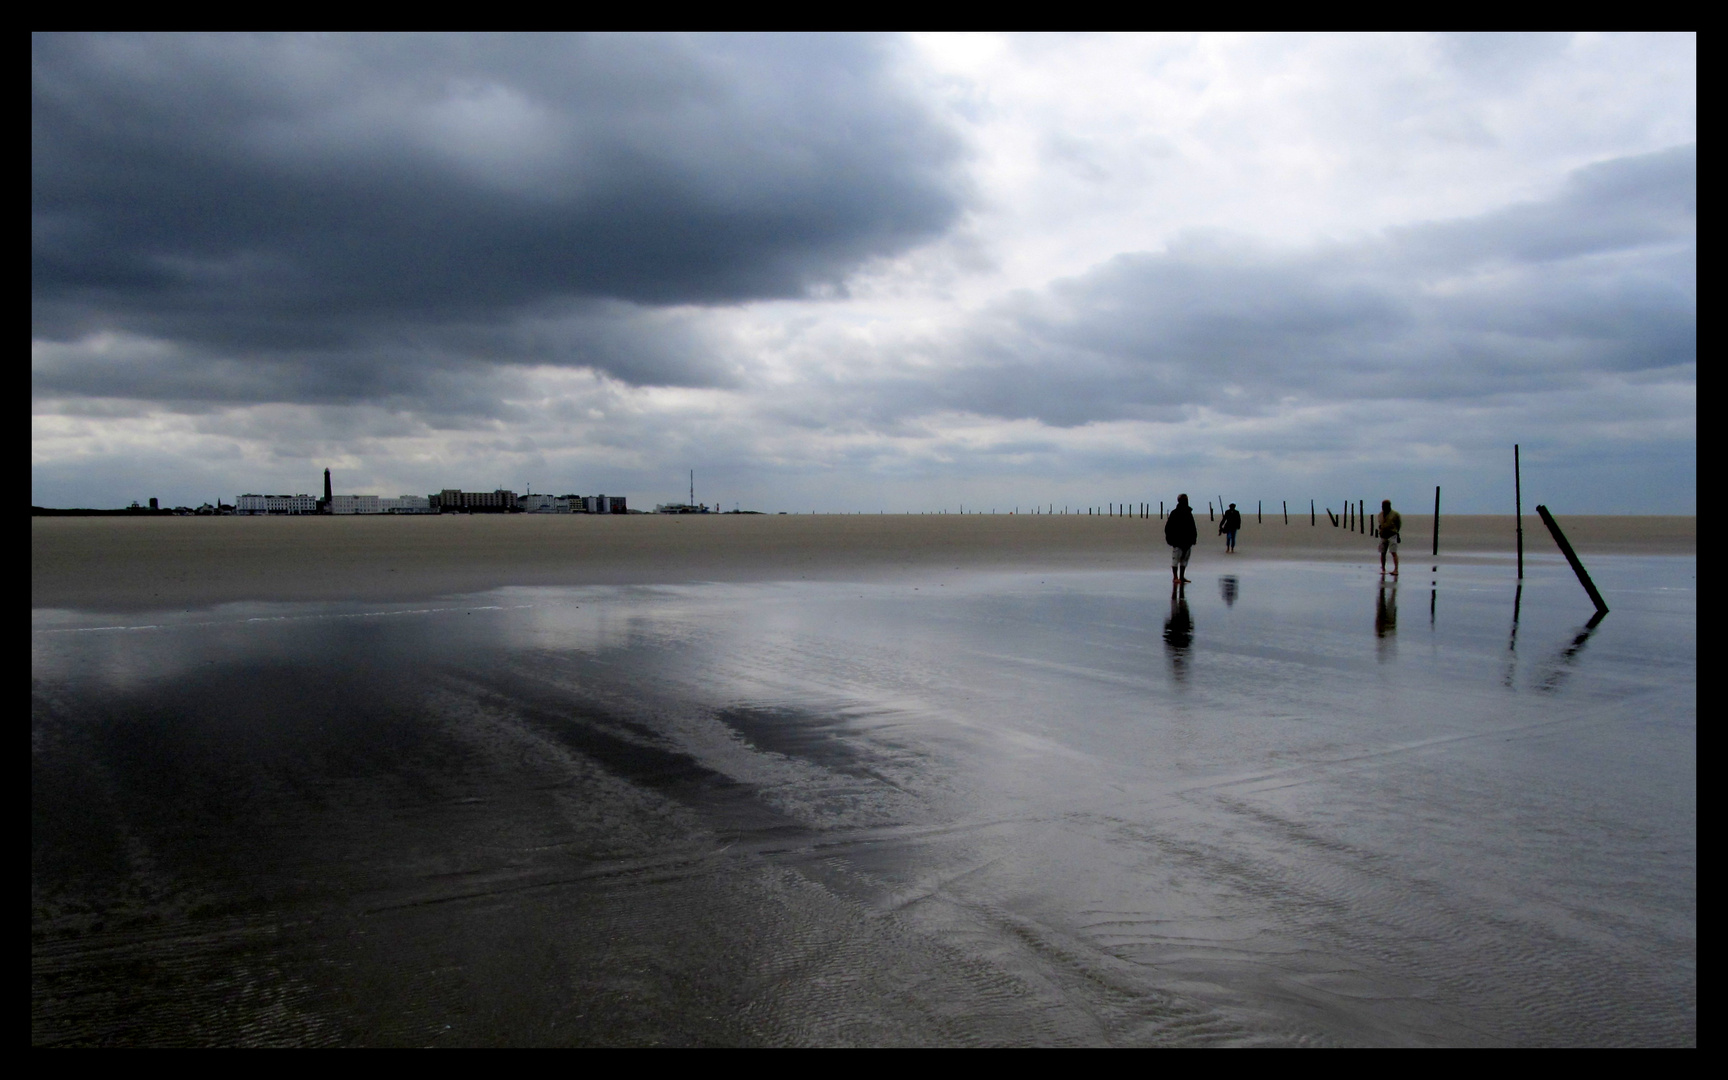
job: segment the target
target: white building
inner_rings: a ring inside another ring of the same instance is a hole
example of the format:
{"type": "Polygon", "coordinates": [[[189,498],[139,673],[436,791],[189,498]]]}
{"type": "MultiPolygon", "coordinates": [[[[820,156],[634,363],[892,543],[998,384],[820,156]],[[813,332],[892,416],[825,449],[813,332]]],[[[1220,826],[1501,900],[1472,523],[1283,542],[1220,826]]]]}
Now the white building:
{"type": "Polygon", "coordinates": [[[429,496],[404,495],[393,498],[383,498],[378,501],[381,511],[388,514],[419,514],[434,513],[429,496]]]}
{"type": "Polygon", "coordinates": [[[526,513],[572,513],[571,501],[569,498],[546,495],[534,495],[530,494],[518,497],[518,506],[526,513]]]}
{"type": "Polygon", "coordinates": [[[317,514],[317,498],[307,494],[287,495],[271,495],[243,494],[236,497],[234,513],[238,515],[256,515],[317,514]]]}
{"type": "Polygon", "coordinates": [[[330,512],[335,515],[370,514],[383,514],[380,497],[375,495],[332,495],[330,512]]]}

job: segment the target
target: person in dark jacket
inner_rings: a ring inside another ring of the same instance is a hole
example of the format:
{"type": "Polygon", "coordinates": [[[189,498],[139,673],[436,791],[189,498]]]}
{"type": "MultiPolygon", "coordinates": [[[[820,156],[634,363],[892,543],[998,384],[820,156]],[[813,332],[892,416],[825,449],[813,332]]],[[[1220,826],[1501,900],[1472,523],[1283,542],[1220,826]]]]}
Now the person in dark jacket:
{"type": "Polygon", "coordinates": [[[1197,541],[1197,529],[1187,495],[1181,493],[1165,524],[1165,537],[1172,550],[1173,583],[1182,584],[1191,582],[1184,576],[1192,548],[1197,541]]]}
{"type": "Polygon", "coordinates": [[[1235,503],[1231,503],[1222,518],[1220,525],[1219,532],[1226,537],[1227,542],[1226,553],[1233,553],[1235,545],[1236,534],[1241,529],[1241,517],[1235,503]]]}

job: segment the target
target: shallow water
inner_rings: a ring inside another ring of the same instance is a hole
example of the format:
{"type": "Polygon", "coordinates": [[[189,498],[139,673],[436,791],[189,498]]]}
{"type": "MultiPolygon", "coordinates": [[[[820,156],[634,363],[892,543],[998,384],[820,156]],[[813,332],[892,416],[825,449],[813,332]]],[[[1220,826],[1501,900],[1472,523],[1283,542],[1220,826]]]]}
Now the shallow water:
{"type": "Polygon", "coordinates": [[[1599,623],[1563,561],[1535,561],[1519,594],[1510,567],[1406,564],[1404,582],[1385,589],[1370,566],[1212,559],[1177,599],[1164,572],[938,575],[883,583],[506,590],[421,605],[245,605],[120,620],[41,610],[33,615],[33,1039],[39,1043],[1689,1044],[1696,1042],[1696,563],[1692,558],[1593,558],[1590,567],[1613,612],[1599,623]]]}

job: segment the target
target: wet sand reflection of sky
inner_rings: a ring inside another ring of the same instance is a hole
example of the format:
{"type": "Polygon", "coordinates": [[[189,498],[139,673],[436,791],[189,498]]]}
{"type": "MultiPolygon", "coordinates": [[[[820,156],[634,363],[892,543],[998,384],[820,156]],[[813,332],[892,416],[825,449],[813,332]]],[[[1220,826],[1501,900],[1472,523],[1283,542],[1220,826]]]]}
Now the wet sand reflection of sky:
{"type": "Polygon", "coordinates": [[[45,1041],[191,1041],[190,1024],[214,1041],[417,1042],[1643,1043],[1695,1040],[1695,561],[1627,558],[1591,561],[1614,612],[1598,623],[1564,563],[1534,561],[1522,590],[1503,566],[1444,566],[1428,575],[1430,620],[1399,621],[1397,587],[1369,566],[1244,561],[1175,592],[1159,567],[1145,573],[947,574],[894,582],[508,590],[418,605],[249,605],[120,621],[37,611],[33,639],[33,1034],[45,1041]]]}

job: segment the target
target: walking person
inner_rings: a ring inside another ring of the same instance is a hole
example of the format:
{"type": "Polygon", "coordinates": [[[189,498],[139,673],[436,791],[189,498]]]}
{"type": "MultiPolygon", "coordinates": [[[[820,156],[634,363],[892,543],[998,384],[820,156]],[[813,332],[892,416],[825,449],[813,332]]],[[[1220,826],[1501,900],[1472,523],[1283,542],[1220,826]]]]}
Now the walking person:
{"type": "Polygon", "coordinates": [[[1173,584],[1179,585],[1191,582],[1184,576],[1192,548],[1197,541],[1197,529],[1187,495],[1180,494],[1176,505],[1167,519],[1165,527],[1165,537],[1172,550],[1173,584]]]}
{"type": "Polygon", "coordinates": [[[1401,525],[1401,516],[1397,511],[1393,510],[1389,499],[1384,499],[1376,524],[1380,538],[1379,549],[1381,574],[1386,574],[1386,556],[1390,551],[1393,561],[1392,577],[1398,577],[1399,566],[1398,553],[1401,525]]]}
{"type": "Polygon", "coordinates": [[[1225,535],[1227,542],[1226,553],[1233,553],[1235,548],[1236,536],[1241,527],[1241,517],[1234,503],[1231,503],[1222,518],[1219,530],[1220,534],[1225,535]]]}

